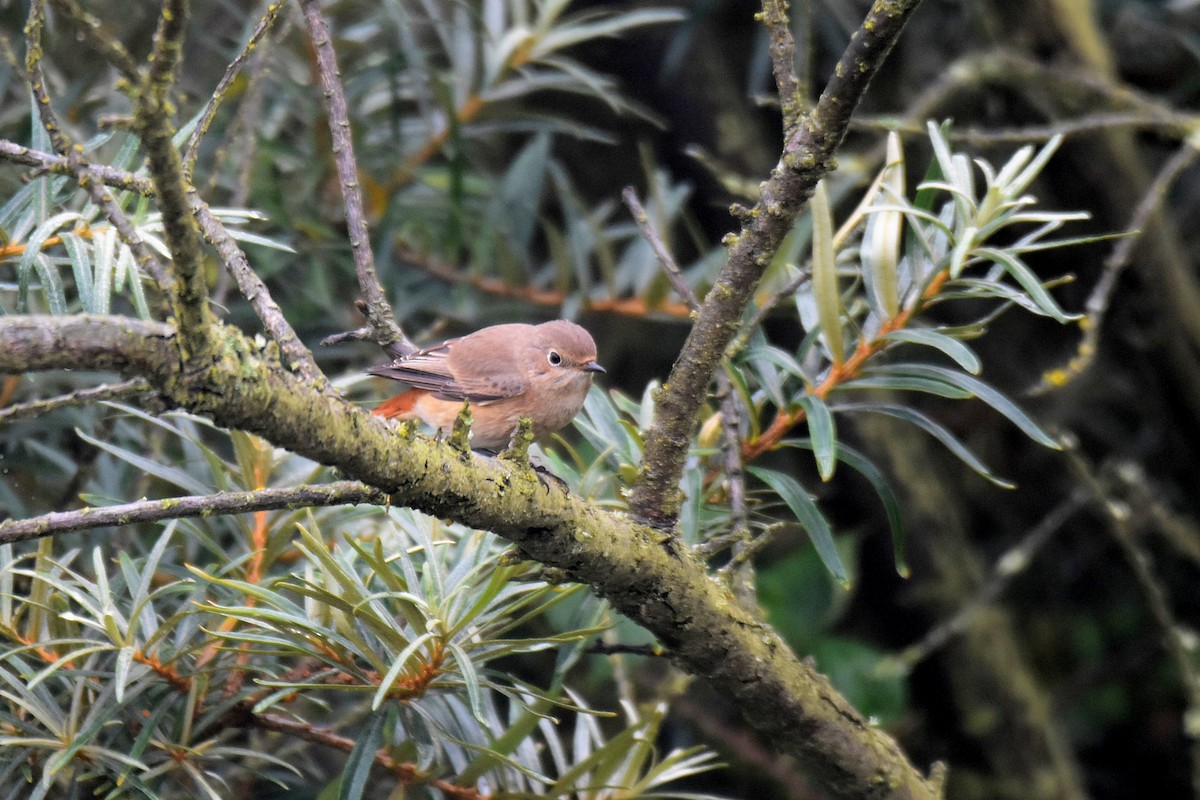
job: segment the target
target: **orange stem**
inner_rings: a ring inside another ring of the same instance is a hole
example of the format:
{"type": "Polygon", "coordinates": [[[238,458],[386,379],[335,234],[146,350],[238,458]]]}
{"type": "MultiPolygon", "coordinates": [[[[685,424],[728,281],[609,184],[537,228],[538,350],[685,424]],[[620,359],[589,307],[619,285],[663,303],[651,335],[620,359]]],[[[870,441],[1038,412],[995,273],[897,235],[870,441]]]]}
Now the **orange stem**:
{"type": "MultiPolygon", "coordinates": [[[[932,279],[917,303],[886,320],[874,338],[861,340],[852,354],[841,363],[835,363],[820,383],[808,391],[809,395],[824,400],[837,387],[858,376],[866,363],[889,343],[885,338],[888,333],[905,328],[909,323],[939,291],[949,277],[947,272],[943,272],[932,279]]],[[[806,419],[806,413],[802,407],[794,410],[779,410],[769,426],[756,439],[744,443],[742,450],[742,461],[749,461],[774,448],[792,428],[806,419]]]]}
{"type": "MultiPolygon", "coordinates": [[[[0,246],[0,261],[5,261],[23,255],[26,251],[27,247],[26,243],[18,243],[0,246]]],[[[44,240],[41,246],[42,251],[62,243],[62,237],[58,235],[54,235],[44,240]]],[[[88,239],[92,238],[92,229],[85,225],[73,232],[84,238],[88,239]]]]}

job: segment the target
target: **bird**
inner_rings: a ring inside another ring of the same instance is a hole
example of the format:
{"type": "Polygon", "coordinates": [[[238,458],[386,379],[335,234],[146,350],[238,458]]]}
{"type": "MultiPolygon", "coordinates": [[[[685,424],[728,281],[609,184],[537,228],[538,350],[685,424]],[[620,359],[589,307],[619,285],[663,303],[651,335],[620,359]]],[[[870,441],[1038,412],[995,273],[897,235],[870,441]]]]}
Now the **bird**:
{"type": "Polygon", "coordinates": [[[558,430],[568,424],[581,409],[595,375],[607,372],[598,362],[595,342],[585,328],[566,320],[554,320],[536,325],[513,323],[488,326],[463,337],[448,340],[367,370],[369,374],[406,383],[412,387],[378,405],[372,413],[388,419],[420,420],[443,432],[451,429],[466,400],[472,411],[471,448],[496,453],[507,447],[522,417],[531,419],[535,439],[558,430]]]}

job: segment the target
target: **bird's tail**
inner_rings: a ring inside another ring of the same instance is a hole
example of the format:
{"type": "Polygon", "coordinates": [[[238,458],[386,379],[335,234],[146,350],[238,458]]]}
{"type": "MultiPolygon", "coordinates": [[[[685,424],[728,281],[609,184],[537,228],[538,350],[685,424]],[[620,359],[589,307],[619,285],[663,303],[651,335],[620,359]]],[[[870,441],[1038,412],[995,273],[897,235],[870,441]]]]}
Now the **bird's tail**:
{"type": "Polygon", "coordinates": [[[415,404],[420,394],[420,390],[414,389],[409,389],[386,400],[373,409],[372,413],[388,419],[397,418],[410,418],[415,404]]]}

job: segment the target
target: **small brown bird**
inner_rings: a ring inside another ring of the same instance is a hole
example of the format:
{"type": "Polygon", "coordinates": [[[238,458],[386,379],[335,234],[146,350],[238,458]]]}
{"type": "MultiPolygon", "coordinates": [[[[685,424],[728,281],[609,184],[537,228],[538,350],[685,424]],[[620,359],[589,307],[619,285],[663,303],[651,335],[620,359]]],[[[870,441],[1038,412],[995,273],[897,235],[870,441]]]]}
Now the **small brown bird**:
{"type": "Polygon", "coordinates": [[[380,404],[372,413],[386,418],[419,419],[440,430],[450,430],[465,400],[471,402],[473,448],[496,451],[506,448],[522,416],[532,420],[535,438],[556,431],[568,424],[581,409],[595,373],[606,372],[596,361],[596,346],[590,334],[579,325],[561,319],[537,325],[503,324],[484,328],[469,335],[444,342],[368,370],[370,374],[408,383],[412,388],[380,404]]]}

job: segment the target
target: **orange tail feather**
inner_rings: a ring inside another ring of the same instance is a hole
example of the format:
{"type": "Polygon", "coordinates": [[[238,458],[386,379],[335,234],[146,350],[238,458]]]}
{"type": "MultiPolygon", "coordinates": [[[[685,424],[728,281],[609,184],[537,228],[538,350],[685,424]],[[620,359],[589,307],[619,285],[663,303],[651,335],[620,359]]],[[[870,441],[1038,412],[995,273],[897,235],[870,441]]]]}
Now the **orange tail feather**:
{"type": "Polygon", "coordinates": [[[373,409],[373,414],[389,419],[409,417],[413,408],[422,391],[415,389],[409,389],[386,400],[373,409]]]}

